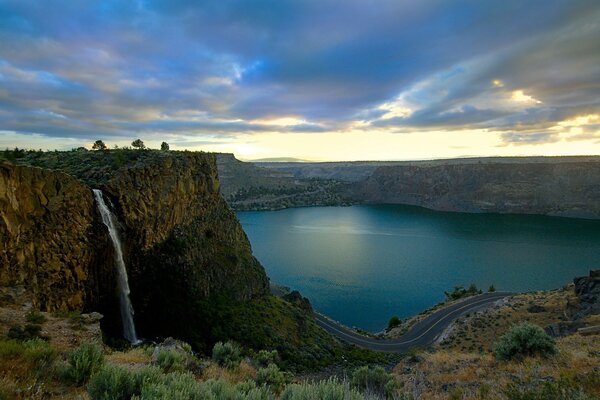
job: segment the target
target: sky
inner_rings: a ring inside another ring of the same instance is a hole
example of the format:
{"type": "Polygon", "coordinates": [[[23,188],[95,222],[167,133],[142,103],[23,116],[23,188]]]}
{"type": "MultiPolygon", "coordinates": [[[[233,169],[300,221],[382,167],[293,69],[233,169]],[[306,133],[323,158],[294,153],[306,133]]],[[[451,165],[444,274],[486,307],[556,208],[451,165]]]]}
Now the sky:
{"type": "Polygon", "coordinates": [[[205,1],[163,0],[0,0],[0,148],[69,149],[102,140],[111,147],[128,145],[136,138],[157,149],[164,140],[174,149],[232,152],[241,159],[292,157],[307,160],[396,160],[491,156],[600,154],[600,2],[596,0],[445,0],[227,0],[205,1]]]}

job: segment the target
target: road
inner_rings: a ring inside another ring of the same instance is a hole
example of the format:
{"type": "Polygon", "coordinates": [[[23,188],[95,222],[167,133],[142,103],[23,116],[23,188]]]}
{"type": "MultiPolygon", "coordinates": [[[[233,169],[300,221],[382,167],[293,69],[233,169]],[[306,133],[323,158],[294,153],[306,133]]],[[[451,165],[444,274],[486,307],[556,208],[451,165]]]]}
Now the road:
{"type": "Polygon", "coordinates": [[[370,338],[349,329],[331,320],[320,314],[315,313],[315,319],[318,325],[333,335],[345,341],[367,349],[384,352],[404,352],[413,347],[424,347],[432,344],[443,331],[457,318],[461,315],[487,307],[499,300],[514,294],[507,292],[493,292],[471,297],[438,310],[413,326],[409,331],[399,338],[386,340],[370,338]]]}

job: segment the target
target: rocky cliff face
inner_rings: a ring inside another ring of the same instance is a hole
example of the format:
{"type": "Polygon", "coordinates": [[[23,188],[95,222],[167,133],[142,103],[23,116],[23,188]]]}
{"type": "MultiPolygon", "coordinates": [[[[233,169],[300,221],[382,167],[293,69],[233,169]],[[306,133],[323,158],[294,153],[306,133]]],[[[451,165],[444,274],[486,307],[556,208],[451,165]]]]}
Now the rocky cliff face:
{"type": "Polygon", "coordinates": [[[268,281],[263,268],[253,256],[249,242],[240,224],[219,193],[219,182],[214,154],[180,153],[175,156],[157,158],[150,163],[138,163],[135,167],[118,172],[102,186],[104,193],[112,200],[121,221],[131,288],[131,294],[141,335],[149,332],[159,335],[178,335],[192,342],[198,342],[208,333],[203,330],[212,325],[210,313],[216,299],[231,301],[245,301],[268,293],[268,281]]]}
{"type": "MultiPolygon", "coordinates": [[[[94,176],[93,185],[103,190],[120,222],[133,303],[141,335],[180,334],[183,330],[190,335],[197,332],[199,342],[203,333],[201,325],[210,319],[210,307],[218,299],[229,301],[244,301],[268,293],[268,280],[261,265],[252,255],[248,240],[234,214],[227,206],[219,193],[219,183],[214,155],[202,153],[119,152],[111,151],[101,155],[94,153],[89,155],[62,153],[59,167],[73,175],[32,167],[3,164],[0,169],[0,239],[3,247],[0,251],[0,284],[24,284],[34,292],[37,305],[43,310],[94,308],[107,315],[108,329],[117,331],[119,318],[110,318],[119,311],[116,302],[112,248],[94,202],[91,187],[76,178],[86,181],[88,176],[94,176]],[[128,165],[115,168],[125,157],[128,165]]],[[[37,159],[43,166],[44,160],[37,159]]]]}
{"type": "Polygon", "coordinates": [[[0,168],[0,209],[1,213],[0,228],[0,285],[24,285],[31,291],[34,306],[47,311],[58,310],[83,309],[86,304],[98,302],[89,289],[98,283],[96,279],[104,253],[109,251],[106,247],[106,236],[101,229],[96,218],[94,201],[90,190],[74,178],[62,173],[35,168],[2,164],[0,168]]]}
{"type": "Polygon", "coordinates": [[[489,162],[456,164],[438,164],[386,166],[378,168],[366,181],[355,186],[353,192],[357,200],[370,203],[393,203],[415,205],[443,211],[515,213],[542,214],[573,217],[600,218],[600,161],[578,162],[549,162],[524,163],[509,163],[489,162]]]}

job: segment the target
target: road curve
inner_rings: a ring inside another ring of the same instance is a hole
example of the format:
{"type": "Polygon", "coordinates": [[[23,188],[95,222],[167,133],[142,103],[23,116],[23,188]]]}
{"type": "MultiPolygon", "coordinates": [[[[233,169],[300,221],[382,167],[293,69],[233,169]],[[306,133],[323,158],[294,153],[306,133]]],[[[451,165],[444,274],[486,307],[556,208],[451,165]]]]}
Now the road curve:
{"type": "Polygon", "coordinates": [[[387,352],[404,352],[413,347],[424,347],[432,344],[441,333],[460,315],[484,308],[499,300],[514,294],[507,292],[494,292],[474,296],[440,309],[416,324],[405,334],[399,338],[386,340],[372,338],[364,336],[341,325],[320,314],[315,313],[315,319],[317,324],[331,334],[345,341],[361,347],[376,351],[387,352]]]}

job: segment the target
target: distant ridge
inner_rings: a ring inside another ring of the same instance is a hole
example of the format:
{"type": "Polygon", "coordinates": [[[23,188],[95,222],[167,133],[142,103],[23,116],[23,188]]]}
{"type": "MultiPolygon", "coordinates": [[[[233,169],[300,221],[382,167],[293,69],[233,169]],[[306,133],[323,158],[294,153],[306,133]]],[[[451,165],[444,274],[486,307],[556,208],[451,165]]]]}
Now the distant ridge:
{"type": "Polygon", "coordinates": [[[292,162],[306,163],[315,162],[315,161],[306,160],[290,157],[277,157],[273,158],[265,158],[248,160],[244,160],[244,161],[249,162],[287,162],[285,163],[292,162]]]}

